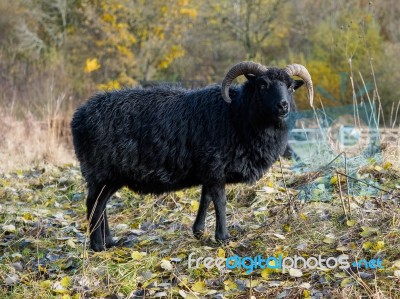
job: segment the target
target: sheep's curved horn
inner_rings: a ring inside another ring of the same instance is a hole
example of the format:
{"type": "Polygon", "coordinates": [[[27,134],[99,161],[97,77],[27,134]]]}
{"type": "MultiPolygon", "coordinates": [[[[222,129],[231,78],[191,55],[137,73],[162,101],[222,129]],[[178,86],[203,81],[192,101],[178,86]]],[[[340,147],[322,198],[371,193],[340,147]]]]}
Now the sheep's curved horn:
{"type": "Polygon", "coordinates": [[[303,65],[299,64],[289,64],[285,69],[286,72],[291,76],[297,76],[304,80],[305,83],[308,90],[309,99],[310,103],[310,106],[313,107],[313,94],[314,94],[312,81],[310,73],[308,71],[303,65]]]}
{"type": "Polygon", "coordinates": [[[221,90],[223,99],[228,103],[231,103],[232,101],[229,96],[229,89],[231,84],[234,79],[241,75],[248,74],[260,75],[261,74],[266,71],[268,71],[266,67],[260,64],[250,61],[244,61],[246,62],[241,62],[232,67],[228,72],[225,77],[222,83],[221,90]]]}

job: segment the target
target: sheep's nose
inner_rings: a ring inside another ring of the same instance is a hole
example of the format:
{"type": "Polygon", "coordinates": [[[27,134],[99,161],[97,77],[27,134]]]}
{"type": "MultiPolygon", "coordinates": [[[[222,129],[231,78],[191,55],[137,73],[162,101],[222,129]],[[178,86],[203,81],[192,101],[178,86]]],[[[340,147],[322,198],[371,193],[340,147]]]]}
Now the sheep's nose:
{"type": "Polygon", "coordinates": [[[287,101],[285,100],[281,100],[277,105],[277,107],[280,113],[287,113],[288,111],[289,106],[287,101]]]}

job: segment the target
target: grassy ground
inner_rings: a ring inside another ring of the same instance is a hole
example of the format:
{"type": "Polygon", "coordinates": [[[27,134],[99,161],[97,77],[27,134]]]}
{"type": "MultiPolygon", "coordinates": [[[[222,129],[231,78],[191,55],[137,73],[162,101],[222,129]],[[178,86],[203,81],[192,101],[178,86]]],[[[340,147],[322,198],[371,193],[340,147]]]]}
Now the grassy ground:
{"type": "Polygon", "coordinates": [[[289,162],[283,161],[282,168],[278,162],[255,186],[228,186],[228,220],[232,241],[224,245],[217,244],[213,239],[215,220],[214,209],[210,208],[207,220],[207,236],[201,241],[192,236],[191,227],[197,211],[200,188],[194,188],[161,196],[142,196],[125,189],[120,190],[108,204],[109,217],[114,236],[119,239],[121,246],[97,254],[87,249],[87,222],[85,218],[85,185],[78,168],[72,165],[54,166],[0,174],[0,298],[280,298],[400,298],[400,178],[390,163],[368,165],[358,171],[359,178],[378,181],[382,189],[392,191],[371,196],[347,196],[344,176],[337,178],[332,169],[324,179],[318,173],[298,175],[291,170],[289,162]],[[203,265],[198,268],[188,268],[188,257],[192,252],[194,257],[267,256],[301,256],[305,258],[321,255],[326,257],[346,254],[350,262],[361,259],[382,259],[383,269],[368,269],[353,267],[346,269],[307,269],[284,271],[273,269],[257,269],[246,275],[246,269],[209,269],[203,265]],[[330,201],[299,201],[298,187],[315,181],[331,190],[330,201]]]}

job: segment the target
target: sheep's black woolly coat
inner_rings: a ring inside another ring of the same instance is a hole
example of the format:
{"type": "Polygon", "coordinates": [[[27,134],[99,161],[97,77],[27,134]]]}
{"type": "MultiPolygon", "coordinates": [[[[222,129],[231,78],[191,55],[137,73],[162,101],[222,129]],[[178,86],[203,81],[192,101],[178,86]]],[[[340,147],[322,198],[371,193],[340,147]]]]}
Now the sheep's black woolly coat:
{"type": "Polygon", "coordinates": [[[242,182],[251,183],[259,179],[284,151],[287,144],[287,128],[284,122],[273,122],[262,128],[255,127],[256,119],[252,119],[253,111],[249,111],[248,102],[245,98],[246,89],[251,89],[250,85],[246,85],[242,88],[234,88],[230,91],[233,102],[230,106],[222,100],[220,86],[213,86],[199,90],[187,90],[175,87],[163,86],[150,89],[134,89],[108,92],[96,95],[78,109],[73,118],[72,125],[73,137],[76,154],[81,164],[82,172],[88,183],[126,185],[137,192],[148,193],[160,193],[197,185],[218,182],[223,184],[242,182]]]}
{"type": "Polygon", "coordinates": [[[162,193],[202,184],[202,190],[199,209],[193,228],[194,235],[198,237],[204,233],[207,208],[212,200],[216,213],[216,240],[223,241],[230,237],[226,227],[226,205],[225,184],[242,182],[251,183],[257,180],[278,158],[286,150],[288,129],[285,117],[288,111],[295,111],[292,91],[302,85],[289,77],[285,70],[271,69],[259,77],[247,76],[249,81],[244,84],[230,89],[231,105],[222,99],[220,86],[211,86],[196,90],[189,90],[168,86],[164,86],[147,89],[129,89],[102,93],[94,96],[77,110],[72,121],[72,132],[75,151],[81,165],[82,172],[88,184],[87,207],[91,233],[91,248],[97,252],[114,245],[108,224],[106,210],[106,204],[111,195],[124,185],[139,193],[162,193]]]}

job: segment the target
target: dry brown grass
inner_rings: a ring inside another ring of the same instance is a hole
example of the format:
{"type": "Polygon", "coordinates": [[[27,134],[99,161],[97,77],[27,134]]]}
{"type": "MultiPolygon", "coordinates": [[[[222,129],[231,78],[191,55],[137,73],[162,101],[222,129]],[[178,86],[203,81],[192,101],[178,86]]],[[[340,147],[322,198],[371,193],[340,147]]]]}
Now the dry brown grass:
{"type": "Polygon", "coordinates": [[[5,172],[17,169],[39,166],[46,163],[58,164],[70,163],[74,161],[74,157],[69,136],[70,136],[66,118],[61,121],[58,119],[50,119],[47,121],[39,121],[31,115],[20,121],[14,117],[0,111],[0,148],[0,172],[5,172]]]}

